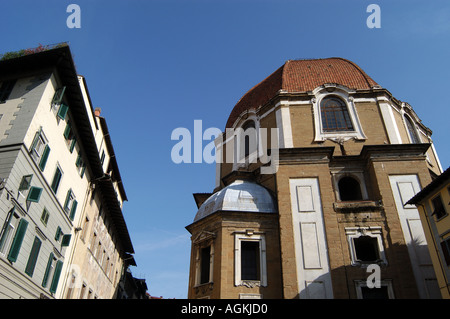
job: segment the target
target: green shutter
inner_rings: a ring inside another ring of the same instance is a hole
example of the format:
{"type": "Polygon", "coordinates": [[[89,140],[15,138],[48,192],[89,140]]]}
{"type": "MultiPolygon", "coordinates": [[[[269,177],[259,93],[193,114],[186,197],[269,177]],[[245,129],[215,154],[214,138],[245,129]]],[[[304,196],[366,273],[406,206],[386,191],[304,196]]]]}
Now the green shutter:
{"type": "Polygon", "coordinates": [[[68,110],[69,107],[66,104],[62,103],[61,104],[58,111],[57,116],[63,120],[64,120],[67,114],[68,110]]]}
{"type": "Polygon", "coordinates": [[[61,245],[62,247],[66,247],[69,246],[71,238],[71,234],[64,234],[62,240],[61,245]]]}
{"type": "Polygon", "coordinates": [[[40,197],[42,193],[43,189],[38,187],[32,186],[30,189],[28,194],[27,201],[34,202],[39,202],[40,197]]]}
{"type": "Polygon", "coordinates": [[[42,172],[44,170],[47,162],[50,151],[50,147],[47,145],[46,145],[44,150],[40,161],[39,166],[42,172]]]}
{"type": "Polygon", "coordinates": [[[69,213],[68,208],[69,208],[68,206],[72,191],[71,190],[70,188],[67,193],[64,205],[64,210],[68,213],[69,213]]]}
{"type": "Polygon", "coordinates": [[[36,236],[30,253],[30,255],[25,269],[25,273],[32,277],[35,267],[40,249],[41,245],[41,240],[37,237],[36,236]]]}
{"type": "Polygon", "coordinates": [[[54,273],[50,289],[48,290],[52,293],[55,293],[57,289],[58,284],[60,275],[61,273],[63,262],[58,260],[56,264],[54,273]]]}
{"type": "Polygon", "coordinates": [[[73,153],[73,151],[75,147],[76,142],[76,138],[74,137],[72,140],[70,147],[70,153],[73,153]]]}
{"type": "Polygon", "coordinates": [[[52,101],[52,105],[58,105],[62,103],[62,101],[66,87],[64,85],[64,87],[57,89],[55,93],[52,101]]]}
{"type": "Polygon", "coordinates": [[[86,169],[86,165],[84,164],[83,164],[80,175],[81,177],[82,179],[83,177],[86,169]]]}
{"type": "Polygon", "coordinates": [[[28,223],[25,219],[21,219],[19,225],[15,234],[11,248],[7,257],[9,261],[14,262],[16,261],[23,241],[28,224],[28,223]]]}
{"type": "Polygon", "coordinates": [[[42,283],[42,287],[44,287],[44,289],[47,285],[49,276],[51,269],[52,264],[53,262],[54,254],[52,253],[50,253],[48,261],[45,272],[44,277],[42,283]]]}
{"type": "Polygon", "coordinates": [[[58,188],[59,184],[62,174],[59,168],[58,166],[55,172],[51,186],[51,190],[52,189],[54,193],[56,193],[58,188]]]}
{"type": "Polygon", "coordinates": [[[80,167],[82,162],[82,156],[81,152],[79,152],[76,161],[75,165],[76,163],[76,167],[80,167]]]}
{"type": "Polygon", "coordinates": [[[67,122],[65,130],[63,136],[64,134],[65,139],[68,140],[71,132],[71,126],[70,122],[67,122]]]}
{"type": "Polygon", "coordinates": [[[55,238],[56,241],[59,241],[62,231],[60,227],[61,226],[58,226],[56,231],[55,238]]]}
{"type": "Polygon", "coordinates": [[[74,220],[74,218],[76,211],[77,206],[77,202],[78,201],[74,200],[73,201],[72,207],[70,212],[70,216],[69,216],[72,221],[74,220]]]}

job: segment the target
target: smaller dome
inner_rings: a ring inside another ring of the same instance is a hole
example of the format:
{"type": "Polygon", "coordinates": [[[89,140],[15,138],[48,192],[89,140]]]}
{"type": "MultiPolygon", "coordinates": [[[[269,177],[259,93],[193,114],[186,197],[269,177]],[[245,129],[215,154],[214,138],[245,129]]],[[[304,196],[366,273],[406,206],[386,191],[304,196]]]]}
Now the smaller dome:
{"type": "Polygon", "coordinates": [[[277,213],[275,204],[271,195],[267,189],[256,183],[249,181],[237,180],[210,196],[200,207],[194,219],[195,222],[218,211],[258,212],[261,213],[277,213]]]}

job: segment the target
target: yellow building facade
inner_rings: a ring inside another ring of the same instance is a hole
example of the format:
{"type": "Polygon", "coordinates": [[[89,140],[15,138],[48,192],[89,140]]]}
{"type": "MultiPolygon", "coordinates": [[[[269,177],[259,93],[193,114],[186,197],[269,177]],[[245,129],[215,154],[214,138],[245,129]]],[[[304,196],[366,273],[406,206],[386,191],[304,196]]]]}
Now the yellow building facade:
{"type": "Polygon", "coordinates": [[[434,180],[420,192],[413,197],[408,203],[416,205],[419,211],[429,245],[428,246],[438,282],[442,298],[450,299],[450,219],[449,215],[450,209],[450,169],[448,168],[444,173],[434,180]]]}

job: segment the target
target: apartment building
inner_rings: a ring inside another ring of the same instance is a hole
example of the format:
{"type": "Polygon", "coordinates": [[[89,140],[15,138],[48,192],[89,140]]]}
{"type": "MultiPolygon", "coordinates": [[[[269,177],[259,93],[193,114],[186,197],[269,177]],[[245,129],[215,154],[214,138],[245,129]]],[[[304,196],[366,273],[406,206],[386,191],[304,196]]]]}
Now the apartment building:
{"type": "Polygon", "coordinates": [[[38,48],[3,54],[0,63],[0,174],[1,181],[0,200],[0,298],[111,298],[117,288],[118,276],[123,275],[124,259],[134,252],[121,209],[126,197],[111,142],[104,119],[95,115],[85,79],[77,74],[69,46],[63,43],[52,46],[39,46],[38,48]],[[94,242],[89,249],[97,245],[101,237],[103,248],[92,251],[89,263],[83,263],[80,258],[82,242],[94,242]],[[109,282],[104,284],[94,284],[88,276],[83,277],[86,273],[103,275],[103,279],[95,278],[96,282],[109,282]],[[75,295],[75,289],[84,290],[84,283],[86,292],[75,295]]]}

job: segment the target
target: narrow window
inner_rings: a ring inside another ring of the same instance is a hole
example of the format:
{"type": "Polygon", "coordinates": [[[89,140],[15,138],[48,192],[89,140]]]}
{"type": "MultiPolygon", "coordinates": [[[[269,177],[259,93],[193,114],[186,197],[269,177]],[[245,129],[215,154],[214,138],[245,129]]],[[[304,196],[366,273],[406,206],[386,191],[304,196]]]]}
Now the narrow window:
{"type": "Polygon", "coordinates": [[[14,213],[15,208],[12,208],[9,212],[6,223],[5,222],[0,239],[0,254],[4,256],[6,252],[10,246],[12,242],[14,233],[15,230],[19,221],[19,217],[14,213]]]}
{"type": "Polygon", "coordinates": [[[34,272],[35,267],[40,249],[41,245],[41,240],[37,237],[35,237],[33,245],[30,254],[25,270],[25,273],[32,277],[34,272]]]}
{"type": "Polygon", "coordinates": [[[42,171],[43,171],[46,165],[50,151],[50,148],[47,143],[47,140],[44,135],[41,128],[36,134],[33,140],[30,150],[31,156],[38,165],[41,170],[42,171]]]}
{"type": "Polygon", "coordinates": [[[439,195],[432,199],[432,202],[434,210],[432,214],[436,216],[436,219],[439,219],[446,215],[446,211],[442,201],[442,199],[440,195],[439,195]]]}
{"type": "Polygon", "coordinates": [[[49,219],[49,213],[47,209],[45,208],[44,208],[42,213],[41,216],[41,221],[46,227],[49,219]]]}
{"type": "Polygon", "coordinates": [[[47,263],[46,269],[44,275],[44,277],[42,283],[42,287],[47,287],[49,277],[50,277],[51,272],[53,268],[54,254],[52,253],[50,253],[47,263]]]}
{"type": "Polygon", "coordinates": [[[63,262],[58,260],[56,264],[56,265],[50,289],[49,289],[51,293],[55,293],[56,292],[60,276],[63,264],[63,262]]]}
{"type": "Polygon", "coordinates": [[[405,116],[405,120],[408,131],[411,141],[411,143],[421,143],[416,131],[415,127],[411,119],[407,116],[405,116]]]}
{"type": "Polygon", "coordinates": [[[62,176],[62,172],[58,165],[57,167],[54,174],[51,186],[51,188],[55,194],[56,194],[59,187],[62,176]]]}
{"type": "Polygon", "coordinates": [[[441,242],[441,248],[443,252],[445,261],[447,266],[450,266],[450,237],[441,242]]]}
{"type": "Polygon", "coordinates": [[[356,259],[361,262],[368,263],[376,261],[380,259],[380,257],[377,238],[369,236],[361,236],[353,239],[355,252],[356,254],[356,259]]]}
{"type": "Polygon", "coordinates": [[[336,97],[327,97],[322,100],[320,107],[322,120],[322,128],[324,132],[347,131],[353,131],[354,129],[348,111],[346,104],[340,99],[336,97]]]}
{"type": "Polygon", "coordinates": [[[260,280],[260,270],[259,241],[241,241],[241,279],[244,280],[256,280],[254,281],[260,280]]]}
{"type": "Polygon", "coordinates": [[[25,219],[21,219],[18,227],[16,232],[7,258],[8,258],[9,261],[14,262],[16,261],[23,241],[28,224],[28,223],[25,219]]]}
{"type": "Polygon", "coordinates": [[[345,176],[340,179],[338,183],[339,193],[339,194],[341,201],[353,201],[362,200],[361,188],[359,182],[353,178],[351,177],[345,176]]]}
{"type": "Polygon", "coordinates": [[[202,284],[210,282],[210,259],[211,247],[209,246],[201,249],[200,264],[200,284],[202,284]]]}

